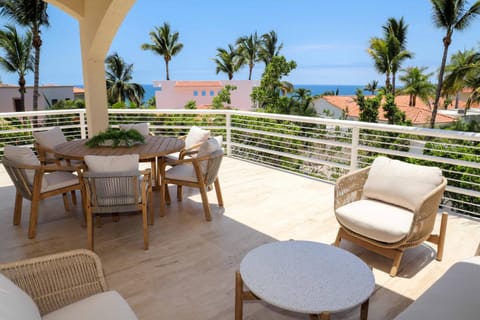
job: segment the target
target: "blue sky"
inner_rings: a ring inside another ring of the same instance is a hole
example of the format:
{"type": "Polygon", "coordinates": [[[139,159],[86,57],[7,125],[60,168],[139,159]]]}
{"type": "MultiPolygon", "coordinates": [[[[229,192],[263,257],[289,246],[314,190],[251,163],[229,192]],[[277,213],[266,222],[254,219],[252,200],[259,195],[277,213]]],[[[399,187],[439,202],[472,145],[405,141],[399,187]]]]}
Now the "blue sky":
{"type": "MultiPolygon", "coordinates": [[[[227,79],[225,74],[215,75],[214,59],[217,47],[225,47],[241,36],[257,32],[262,34],[274,29],[285,46],[281,52],[287,59],[296,61],[298,66],[291,73],[287,80],[295,84],[314,84],[363,85],[373,80],[384,83],[384,77],[375,72],[372,61],[366,51],[370,37],[381,36],[381,27],[389,17],[404,18],[408,26],[407,49],[415,53],[414,59],[408,60],[403,66],[428,66],[430,72],[436,71],[441,61],[443,30],[433,27],[430,0],[340,0],[330,1],[306,0],[288,1],[284,0],[194,1],[138,0],[124,21],[111,45],[110,53],[117,52],[128,63],[134,63],[134,82],[151,85],[153,80],[165,80],[165,70],[163,57],[140,49],[141,44],[150,41],[148,33],[155,27],[169,21],[173,30],[179,31],[184,48],[170,63],[170,76],[172,80],[204,80],[227,79]]],[[[41,84],[83,84],[78,27],[77,21],[50,4],[48,11],[50,18],[50,27],[42,32],[43,39],[40,80],[41,84]]],[[[480,16],[466,31],[455,32],[449,53],[471,48],[480,48],[480,16]]],[[[17,76],[0,70],[0,76],[3,83],[17,83],[17,76]]],[[[263,63],[258,63],[254,69],[253,79],[260,79],[264,68],[263,63]]],[[[245,68],[235,75],[233,79],[247,79],[249,71],[245,68]]],[[[28,75],[26,84],[33,85],[33,75],[28,75]]],[[[0,22],[4,25],[7,21],[2,18],[0,22]]]]}

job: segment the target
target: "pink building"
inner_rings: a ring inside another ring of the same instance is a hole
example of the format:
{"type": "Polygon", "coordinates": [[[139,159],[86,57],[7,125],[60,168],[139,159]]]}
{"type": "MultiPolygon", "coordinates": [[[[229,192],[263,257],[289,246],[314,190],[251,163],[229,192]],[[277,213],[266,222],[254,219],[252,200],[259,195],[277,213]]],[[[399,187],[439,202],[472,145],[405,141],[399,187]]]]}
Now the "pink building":
{"type": "Polygon", "coordinates": [[[155,93],[156,105],[157,109],[183,109],[186,103],[191,100],[195,101],[198,107],[202,108],[211,105],[213,97],[217,96],[219,91],[223,89],[226,85],[234,85],[238,89],[231,91],[231,107],[239,110],[250,111],[255,107],[250,97],[253,87],[258,86],[260,82],[256,80],[231,80],[209,81],[178,81],[166,80],[164,81],[154,81],[154,87],[158,88],[155,93]]]}

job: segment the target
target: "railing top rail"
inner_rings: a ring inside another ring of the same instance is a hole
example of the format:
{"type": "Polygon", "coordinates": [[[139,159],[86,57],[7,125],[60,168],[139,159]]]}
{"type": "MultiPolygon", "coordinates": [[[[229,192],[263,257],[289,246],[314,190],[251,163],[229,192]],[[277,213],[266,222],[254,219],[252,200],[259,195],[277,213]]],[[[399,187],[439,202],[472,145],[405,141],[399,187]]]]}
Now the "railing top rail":
{"type": "MultiPolygon", "coordinates": [[[[377,123],[369,123],[357,121],[346,120],[328,119],[316,117],[308,117],[256,112],[241,111],[233,110],[200,110],[196,109],[192,110],[180,109],[109,109],[108,112],[112,114],[204,114],[235,115],[240,116],[262,118],[320,124],[331,126],[338,126],[346,128],[355,128],[394,132],[414,135],[475,141],[480,141],[480,133],[424,128],[420,127],[402,126],[377,123]]],[[[66,109],[63,110],[29,111],[20,113],[16,112],[4,113],[0,113],[0,117],[11,117],[32,116],[58,114],[72,114],[85,113],[85,109],[66,109]]]]}

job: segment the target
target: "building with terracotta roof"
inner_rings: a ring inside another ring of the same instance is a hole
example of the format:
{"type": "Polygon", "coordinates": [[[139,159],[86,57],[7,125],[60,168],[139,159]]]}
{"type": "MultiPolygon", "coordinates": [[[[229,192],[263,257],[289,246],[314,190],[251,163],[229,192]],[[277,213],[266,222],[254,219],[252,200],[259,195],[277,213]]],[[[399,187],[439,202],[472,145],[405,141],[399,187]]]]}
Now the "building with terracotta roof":
{"type": "MultiPolygon", "coordinates": [[[[340,118],[345,117],[350,120],[359,120],[360,110],[354,96],[324,96],[315,100],[315,107],[318,114],[326,114],[330,115],[334,118],[340,118]]],[[[395,98],[395,102],[398,108],[406,114],[406,119],[411,121],[414,126],[429,126],[432,112],[431,107],[427,105],[419,99],[417,99],[415,107],[409,106],[409,95],[400,95],[395,98]]],[[[440,126],[449,124],[455,121],[458,117],[442,114],[439,109],[436,120],[436,124],[440,126]]],[[[387,122],[382,108],[380,106],[379,113],[378,122],[387,122]]]]}
{"type": "Polygon", "coordinates": [[[240,110],[249,111],[254,108],[254,104],[251,100],[250,95],[253,88],[259,85],[259,81],[255,80],[232,80],[210,81],[179,81],[166,80],[162,81],[154,81],[154,87],[158,89],[155,91],[156,107],[160,109],[183,109],[187,102],[193,100],[196,102],[197,107],[206,108],[212,104],[212,99],[227,85],[234,85],[238,89],[231,91],[231,107],[240,110]]]}

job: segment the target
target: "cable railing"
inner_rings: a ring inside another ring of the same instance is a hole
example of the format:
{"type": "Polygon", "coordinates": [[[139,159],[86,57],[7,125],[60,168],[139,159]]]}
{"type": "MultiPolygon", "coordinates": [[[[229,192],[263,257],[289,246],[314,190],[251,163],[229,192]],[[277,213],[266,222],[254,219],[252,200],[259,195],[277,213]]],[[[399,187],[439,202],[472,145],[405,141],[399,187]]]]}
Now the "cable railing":
{"type": "MultiPolygon", "coordinates": [[[[111,128],[123,123],[149,122],[152,133],[159,135],[177,136],[186,134],[193,124],[212,131],[212,135],[222,135],[227,156],[240,159],[332,183],[340,176],[350,171],[368,166],[378,154],[413,163],[440,167],[448,180],[448,184],[443,201],[443,207],[448,210],[467,215],[480,217],[480,134],[475,133],[369,123],[318,118],[226,110],[170,110],[148,109],[109,109],[109,121],[111,128]]],[[[0,113],[0,151],[3,155],[3,145],[9,144],[33,146],[32,132],[44,130],[57,126],[61,127],[68,139],[86,138],[88,134],[86,112],[82,109],[13,113],[0,113]]]]}

